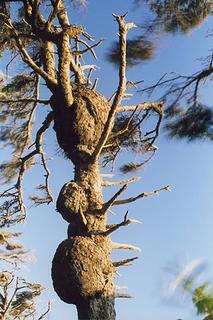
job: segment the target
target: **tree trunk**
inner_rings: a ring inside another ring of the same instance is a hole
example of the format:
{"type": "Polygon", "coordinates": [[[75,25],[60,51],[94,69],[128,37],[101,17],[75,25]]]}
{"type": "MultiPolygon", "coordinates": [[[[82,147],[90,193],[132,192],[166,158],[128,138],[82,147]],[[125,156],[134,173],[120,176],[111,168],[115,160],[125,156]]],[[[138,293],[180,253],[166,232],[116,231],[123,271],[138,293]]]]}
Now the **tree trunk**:
{"type": "Polygon", "coordinates": [[[57,210],[69,224],[68,229],[68,238],[61,243],[57,249],[53,260],[52,269],[52,277],[55,290],[61,299],[66,302],[76,305],[79,319],[101,320],[102,319],[111,320],[115,319],[113,278],[115,274],[115,268],[110,258],[111,242],[108,236],[104,234],[107,229],[106,224],[106,214],[101,187],[102,180],[100,173],[99,163],[92,160],[92,154],[101,136],[108,114],[110,108],[108,102],[99,94],[87,89],[77,88],[74,92],[75,103],[69,108],[65,107],[58,108],[58,97],[52,97],[52,107],[55,114],[55,124],[54,126],[59,144],[66,154],[75,165],[75,169],[74,180],[67,183],[61,189],[57,202],[57,210]]]}
{"type": "Polygon", "coordinates": [[[114,304],[114,297],[110,297],[99,296],[95,297],[91,298],[93,299],[88,299],[88,301],[84,301],[84,302],[78,305],[77,304],[78,318],[80,320],[86,320],[90,319],[97,320],[114,320],[116,315],[115,313],[114,304]]]}

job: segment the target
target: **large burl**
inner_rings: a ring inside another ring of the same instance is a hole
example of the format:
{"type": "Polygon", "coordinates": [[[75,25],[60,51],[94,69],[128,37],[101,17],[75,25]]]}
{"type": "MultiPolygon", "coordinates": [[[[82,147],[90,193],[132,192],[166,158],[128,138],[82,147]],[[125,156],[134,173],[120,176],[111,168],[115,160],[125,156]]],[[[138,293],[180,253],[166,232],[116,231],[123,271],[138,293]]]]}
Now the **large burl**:
{"type": "Polygon", "coordinates": [[[72,237],[62,242],[57,249],[52,264],[52,276],[54,288],[58,295],[64,302],[78,305],[82,300],[87,300],[99,295],[100,293],[108,297],[113,295],[113,285],[112,285],[115,269],[110,259],[109,253],[110,253],[109,243],[106,237],[101,236],[91,237],[87,237],[75,236],[77,237],[72,237]]]}
{"type": "Polygon", "coordinates": [[[100,94],[84,86],[73,84],[73,92],[74,102],[71,106],[67,106],[63,101],[59,93],[52,96],[51,101],[51,106],[54,112],[54,127],[59,145],[64,151],[66,155],[74,164],[78,164],[81,161],[88,162],[92,153],[97,145],[103,131],[104,125],[107,119],[110,108],[108,101],[100,94]]]}

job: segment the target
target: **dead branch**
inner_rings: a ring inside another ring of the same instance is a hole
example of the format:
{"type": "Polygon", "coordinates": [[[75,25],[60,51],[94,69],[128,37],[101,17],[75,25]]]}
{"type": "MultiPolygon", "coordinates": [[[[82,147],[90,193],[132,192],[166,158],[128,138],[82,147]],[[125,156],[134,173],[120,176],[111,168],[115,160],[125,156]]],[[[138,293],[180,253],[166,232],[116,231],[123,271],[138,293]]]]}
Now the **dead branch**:
{"type": "Polygon", "coordinates": [[[56,0],[51,0],[51,2],[54,8],[55,6],[57,11],[56,13],[58,18],[58,20],[62,28],[65,28],[70,25],[68,15],[63,2],[62,0],[57,1],[59,0],[54,1],[56,0]],[[56,5],[57,3],[57,7],[56,5]]]}
{"type": "Polygon", "coordinates": [[[98,159],[105,144],[112,129],[116,110],[121,103],[122,100],[126,90],[126,38],[128,30],[134,27],[136,27],[134,23],[125,23],[125,16],[127,15],[121,16],[112,15],[115,17],[115,18],[119,26],[119,35],[120,53],[120,57],[119,78],[119,82],[117,90],[106,122],[104,128],[103,132],[96,148],[93,153],[92,157],[92,161],[94,162],[98,159]]]}
{"type": "Polygon", "coordinates": [[[133,298],[131,295],[122,293],[115,293],[114,292],[113,297],[118,298],[133,298]]]}
{"type": "Polygon", "coordinates": [[[145,103],[141,103],[135,106],[121,106],[117,108],[116,112],[129,112],[133,111],[137,109],[138,110],[152,109],[161,114],[163,113],[163,102],[143,102],[145,103]]]}
{"type": "Polygon", "coordinates": [[[127,189],[128,185],[126,183],[124,186],[117,191],[113,197],[104,204],[101,210],[101,213],[104,214],[115,202],[119,195],[127,189]]]}
{"type": "Polygon", "coordinates": [[[24,62],[28,65],[39,75],[48,83],[51,84],[52,87],[55,87],[57,85],[57,81],[54,79],[47,73],[43,70],[35,63],[26,50],[19,36],[19,35],[13,25],[11,20],[7,18],[7,22],[5,22],[8,28],[10,29],[11,33],[11,34],[14,38],[21,57],[23,61],[24,62]]]}
{"type": "Polygon", "coordinates": [[[111,248],[113,249],[117,249],[130,250],[134,251],[141,252],[141,249],[138,247],[132,245],[126,244],[116,243],[112,242],[111,244],[111,248]]]}
{"type": "Polygon", "coordinates": [[[21,98],[19,99],[0,99],[0,103],[32,103],[48,105],[49,104],[49,100],[36,99],[32,98],[21,98]]]}
{"type": "Polygon", "coordinates": [[[58,13],[59,8],[58,7],[60,0],[56,0],[55,3],[53,0],[52,3],[53,9],[50,14],[46,23],[46,29],[49,31],[51,28],[52,24],[58,13]]]}
{"type": "Polygon", "coordinates": [[[133,177],[135,178],[131,178],[123,180],[112,182],[107,181],[103,181],[101,184],[101,186],[106,187],[110,187],[115,186],[119,184],[125,184],[133,182],[140,180],[140,177],[133,177]]]}
{"type": "Polygon", "coordinates": [[[50,312],[51,308],[51,304],[49,300],[47,310],[37,319],[39,320],[41,320],[50,312]]]}
{"type": "MultiPolygon", "coordinates": [[[[118,224],[116,224],[108,228],[109,229],[102,234],[106,236],[107,236],[113,232],[119,229],[120,227],[128,225],[132,223],[131,219],[127,219],[128,213],[128,209],[126,213],[125,212],[124,218],[122,222],[118,224]]],[[[114,198],[113,202],[113,204],[115,200],[114,198]]],[[[110,207],[112,205],[111,203],[110,207]]]]}
{"type": "Polygon", "coordinates": [[[113,262],[113,265],[116,267],[124,266],[128,266],[131,265],[131,262],[137,259],[138,259],[138,257],[134,257],[132,258],[131,258],[115,262],[113,262]]]}
{"type": "MultiPolygon", "coordinates": [[[[25,212],[25,208],[23,203],[22,186],[23,176],[25,171],[27,167],[27,162],[31,159],[37,154],[41,154],[43,161],[44,159],[42,148],[42,138],[43,134],[49,127],[53,119],[53,112],[51,111],[47,116],[42,125],[40,129],[37,131],[35,143],[35,149],[31,152],[25,156],[21,158],[21,163],[18,178],[16,183],[15,186],[18,192],[18,199],[19,207],[21,212],[25,212]]],[[[47,173],[47,180],[49,175],[48,173],[45,168],[45,170],[47,173]]],[[[49,190],[48,185],[47,186],[47,190],[49,190]]],[[[51,193],[50,196],[51,198],[51,193]]]]}
{"type": "Polygon", "coordinates": [[[89,51],[90,51],[94,58],[97,59],[97,57],[95,51],[93,49],[98,46],[102,44],[104,40],[102,39],[101,39],[96,43],[91,46],[87,44],[87,42],[79,38],[78,37],[77,41],[85,45],[86,47],[86,49],[77,51],[74,52],[75,55],[80,55],[80,56],[89,51]]]}
{"type": "Polygon", "coordinates": [[[173,72],[170,74],[174,74],[175,75],[169,78],[170,79],[165,79],[166,74],[161,77],[159,81],[155,84],[139,91],[140,92],[147,92],[150,96],[156,88],[163,87],[167,86],[168,90],[162,95],[161,99],[165,100],[169,97],[175,95],[175,99],[171,103],[175,105],[180,99],[190,95],[189,99],[187,101],[192,100],[193,105],[196,106],[197,102],[198,92],[199,86],[201,81],[203,81],[210,76],[213,72],[213,68],[211,64],[205,69],[197,72],[190,76],[180,75],[173,72]],[[193,86],[193,88],[192,93],[188,90],[193,86]]]}
{"type": "Polygon", "coordinates": [[[150,196],[157,194],[158,194],[162,191],[170,191],[170,187],[168,184],[167,186],[157,189],[151,192],[144,192],[135,197],[132,197],[127,199],[114,201],[113,204],[113,205],[117,205],[130,203],[142,198],[150,196]]]}
{"type": "Polygon", "coordinates": [[[71,82],[70,77],[70,70],[71,58],[72,58],[70,50],[70,37],[68,33],[69,32],[63,31],[61,35],[60,40],[57,44],[59,59],[58,67],[59,77],[59,84],[61,88],[67,107],[70,107],[73,103],[74,100],[72,92],[71,82]]]}

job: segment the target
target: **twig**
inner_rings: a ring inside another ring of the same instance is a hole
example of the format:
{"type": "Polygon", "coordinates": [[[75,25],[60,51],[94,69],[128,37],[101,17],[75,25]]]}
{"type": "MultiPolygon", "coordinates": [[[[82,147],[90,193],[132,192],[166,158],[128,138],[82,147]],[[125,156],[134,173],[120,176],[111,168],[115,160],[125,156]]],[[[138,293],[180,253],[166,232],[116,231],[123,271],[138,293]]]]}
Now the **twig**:
{"type": "MultiPolygon", "coordinates": [[[[129,219],[127,219],[128,213],[128,211],[127,211],[124,216],[124,218],[122,222],[118,224],[116,224],[108,228],[109,229],[102,234],[106,236],[107,236],[113,232],[119,229],[120,227],[128,225],[136,221],[129,219]]],[[[113,248],[113,243],[112,246],[113,248]]]]}
{"type": "Polygon", "coordinates": [[[51,306],[50,300],[48,303],[48,307],[46,311],[37,319],[40,320],[41,320],[50,312],[51,306]]]}
{"type": "Polygon", "coordinates": [[[113,205],[117,205],[130,203],[135,201],[141,198],[142,198],[154,195],[160,193],[162,191],[170,191],[170,187],[168,184],[167,186],[157,189],[151,192],[144,192],[135,197],[132,197],[127,199],[114,201],[113,204],[113,205]]]}
{"type": "Polygon", "coordinates": [[[97,59],[97,57],[95,51],[92,49],[102,44],[104,40],[102,39],[101,39],[96,43],[91,46],[87,44],[87,42],[79,38],[78,37],[77,41],[85,45],[86,47],[86,49],[82,50],[80,50],[73,53],[77,55],[82,55],[87,52],[90,51],[94,58],[97,59]]]}
{"type": "Polygon", "coordinates": [[[133,298],[131,295],[122,293],[115,293],[114,292],[113,297],[118,298],[133,298]]]}
{"type": "MultiPolygon", "coordinates": [[[[24,173],[26,169],[26,163],[31,159],[37,154],[41,154],[42,156],[42,139],[43,133],[47,130],[51,123],[53,119],[53,112],[51,111],[47,116],[42,125],[40,129],[37,131],[35,143],[36,148],[31,152],[25,156],[21,158],[21,164],[17,181],[15,185],[16,188],[18,192],[18,201],[20,209],[20,211],[25,212],[25,208],[23,203],[22,186],[22,182],[24,173]]],[[[47,173],[47,179],[49,175],[47,173]]]]}
{"type": "Polygon", "coordinates": [[[137,259],[138,259],[138,257],[134,257],[132,258],[131,258],[115,262],[113,262],[113,265],[116,267],[124,266],[128,266],[131,265],[131,262],[137,259]]]}

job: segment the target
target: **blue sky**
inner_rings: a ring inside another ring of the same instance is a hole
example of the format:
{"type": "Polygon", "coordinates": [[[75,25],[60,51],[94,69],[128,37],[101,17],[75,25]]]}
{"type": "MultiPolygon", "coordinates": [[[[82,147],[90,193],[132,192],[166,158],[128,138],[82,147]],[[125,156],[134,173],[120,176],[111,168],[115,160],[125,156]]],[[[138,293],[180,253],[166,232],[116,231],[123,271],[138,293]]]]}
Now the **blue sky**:
{"type": "MultiPolygon", "coordinates": [[[[141,180],[134,184],[130,184],[128,190],[124,193],[126,197],[145,191],[150,191],[169,184],[172,189],[172,193],[164,192],[157,196],[147,198],[126,206],[113,209],[115,215],[110,214],[109,220],[119,222],[128,208],[130,217],[141,220],[142,224],[132,225],[117,232],[112,238],[117,242],[130,243],[142,248],[139,258],[131,267],[120,268],[121,276],[116,278],[116,283],[121,286],[128,286],[127,292],[135,298],[126,300],[122,299],[116,302],[117,320],[141,319],[148,320],[176,320],[180,318],[184,320],[198,319],[189,300],[167,299],[170,275],[165,271],[165,267],[178,261],[184,266],[193,259],[202,258],[209,264],[205,275],[208,280],[213,274],[213,243],[212,229],[213,217],[212,213],[213,201],[213,153],[211,144],[207,142],[188,143],[183,141],[169,140],[163,131],[156,144],[159,149],[153,160],[140,171],[137,175],[141,176],[141,180]]],[[[24,273],[29,280],[42,283],[47,287],[47,291],[40,300],[40,304],[45,306],[48,300],[52,300],[52,311],[47,318],[51,320],[68,320],[77,318],[75,307],[62,303],[54,292],[51,283],[50,271],[52,258],[58,244],[66,238],[67,225],[55,210],[55,203],[51,205],[30,209],[26,223],[22,228],[24,232],[23,240],[28,249],[32,249],[36,257],[36,262],[28,266],[24,273]]],[[[206,31],[211,28],[213,19],[211,18],[200,27],[186,36],[179,35],[175,36],[168,35],[158,40],[158,49],[153,60],[130,70],[128,74],[128,79],[133,81],[144,80],[145,86],[155,82],[166,72],[174,71],[187,74],[193,73],[200,68],[200,63],[197,59],[206,55],[211,47],[212,38],[206,38],[206,31]]],[[[117,85],[118,77],[116,69],[105,61],[105,55],[110,45],[112,40],[116,39],[117,25],[112,16],[112,12],[119,14],[129,12],[127,20],[137,23],[143,21],[146,10],[142,8],[133,11],[132,1],[100,1],[90,0],[87,8],[78,12],[73,12],[71,16],[71,22],[85,26],[87,31],[97,40],[101,38],[105,39],[103,46],[97,49],[98,61],[97,77],[100,78],[97,89],[109,97],[117,85]]],[[[61,157],[54,156],[54,160],[49,163],[52,172],[51,185],[56,198],[63,184],[72,179],[73,171],[72,165],[61,157]]],[[[42,171],[36,168],[27,174],[24,187],[27,194],[32,185],[38,184],[41,180],[39,175],[42,171]]],[[[56,142],[53,131],[46,135],[45,142],[46,152],[50,155],[56,151],[56,142]]],[[[202,93],[204,101],[210,105],[213,97],[209,83],[202,93]]],[[[113,252],[113,259],[126,258],[134,256],[131,251],[113,252]]],[[[146,101],[144,97],[137,94],[133,100],[134,103],[146,101]]],[[[105,198],[108,199],[115,189],[105,191],[105,198]]],[[[122,178],[120,172],[116,170],[113,180],[122,178]]],[[[125,153],[119,159],[120,164],[130,155],[125,153]]],[[[158,99],[156,94],[150,100],[158,99]]],[[[133,36],[139,31],[131,31],[133,36]]],[[[42,111],[42,117],[47,111],[42,111]]],[[[91,59],[90,63],[97,63],[91,59]]],[[[40,114],[37,119],[42,119],[40,114]]],[[[140,160],[138,155],[136,160],[140,160]]]]}

